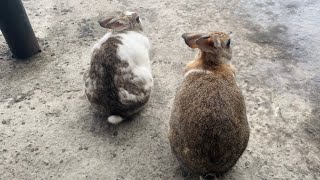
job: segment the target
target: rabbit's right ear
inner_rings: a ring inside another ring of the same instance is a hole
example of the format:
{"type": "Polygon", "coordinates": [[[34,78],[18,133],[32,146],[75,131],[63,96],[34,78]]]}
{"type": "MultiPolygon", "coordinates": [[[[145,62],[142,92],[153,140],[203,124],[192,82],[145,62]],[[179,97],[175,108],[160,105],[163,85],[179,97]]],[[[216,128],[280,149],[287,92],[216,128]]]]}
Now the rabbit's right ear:
{"type": "Polygon", "coordinates": [[[200,38],[200,37],[204,35],[203,33],[184,33],[182,36],[182,37],[187,45],[191,48],[198,48],[198,45],[196,44],[196,40],[200,38]]]}
{"type": "Polygon", "coordinates": [[[122,30],[126,28],[128,28],[128,23],[118,18],[114,17],[110,17],[104,20],[99,21],[100,26],[105,28],[110,29],[118,30],[118,31],[122,30]]]}

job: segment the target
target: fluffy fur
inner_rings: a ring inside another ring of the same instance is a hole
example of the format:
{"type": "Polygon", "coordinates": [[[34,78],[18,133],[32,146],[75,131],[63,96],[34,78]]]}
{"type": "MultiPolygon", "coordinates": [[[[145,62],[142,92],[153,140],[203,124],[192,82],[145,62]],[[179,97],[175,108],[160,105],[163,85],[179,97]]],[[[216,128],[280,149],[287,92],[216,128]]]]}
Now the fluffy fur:
{"type": "Polygon", "coordinates": [[[122,122],[123,120],[124,119],[120,116],[115,116],[113,115],[108,117],[108,122],[112,124],[118,124],[122,122]]]}
{"type": "Polygon", "coordinates": [[[148,38],[142,33],[142,29],[140,24],[139,17],[136,13],[131,12],[121,17],[110,17],[103,21],[100,21],[100,25],[107,28],[113,28],[94,45],[91,52],[91,64],[88,72],[84,74],[85,88],[85,92],[92,106],[96,109],[110,115],[108,122],[115,124],[119,123],[129,116],[139,111],[147,102],[149,98],[153,84],[153,80],[150,66],[149,55],[150,44],[148,38]]]}
{"type": "Polygon", "coordinates": [[[185,77],[176,94],[169,124],[169,138],[172,151],[185,169],[199,175],[204,177],[208,174],[215,173],[219,174],[227,171],[233,167],[242,154],[246,147],[249,139],[249,126],[247,121],[245,103],[241,92],[236,83],[234,76],[235,70],[233,66],[227,63],[231,58],[230,38],[226,33],[214,32],[213,33],[197,34],[184,34],[184,38],[189,46],[193,48],[199,48],[199,52],[194,60],[187,64],[185,71],[185,77]]]}

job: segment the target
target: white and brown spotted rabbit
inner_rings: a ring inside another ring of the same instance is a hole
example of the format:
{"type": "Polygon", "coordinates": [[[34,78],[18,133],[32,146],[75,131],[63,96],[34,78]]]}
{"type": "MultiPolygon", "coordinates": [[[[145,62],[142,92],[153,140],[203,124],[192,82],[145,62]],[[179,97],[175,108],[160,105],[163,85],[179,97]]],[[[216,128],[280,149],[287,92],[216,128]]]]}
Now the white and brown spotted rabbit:
{"type": "Polygon", "coordinates": [[[228,34],[221,32],[212,32],[208,33],[187,33],[182,36],[189,47],[194,48],[198,48],[199,52],[194,60],[187,64],[183,81],[177,92],[174,102],[170,121],[169,138],[171,147],[173,152],[184,168],[190,172],[203,176],[210,174],[218,174],[220,175],[233,167],[244,151],[248,143],[249,137],[249,126],[247,120],[245,104],[243,96],[236,83],[235,76],[235,69],[229,62],[232,56],[231,41],[228,34]]]}
{"type": "Polygon", "coordinates": [[[96,109],[109,115],[108,120],[111,123],[115,124],[120,123],[124,119],[139,111],[148,101],[153,83],[153,79],[150,66],[149,55],[150,44],[148,38],[144,35],[138,14],[133,12],[128,12],[118,17],[110,17],[99,22],[102,27],[108,29],[108,32],[96,43],[92,49],[91,60],[91,64],[89,70],[84,74],[85,86],[85,92],[92,106],[96,109]]]}

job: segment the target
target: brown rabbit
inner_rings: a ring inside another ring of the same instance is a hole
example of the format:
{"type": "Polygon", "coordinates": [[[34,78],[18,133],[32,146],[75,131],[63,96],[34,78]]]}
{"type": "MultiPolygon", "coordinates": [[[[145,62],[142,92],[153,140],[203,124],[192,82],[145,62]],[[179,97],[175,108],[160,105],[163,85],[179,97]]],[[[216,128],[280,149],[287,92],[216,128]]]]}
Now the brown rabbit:
{"type": "Polygon", "coordinates": [[[174,102],[170,121],[169,138],[171,147],[173,152],[185,169],[193,173],[203,176],[210,174],[221,174],[231,169],[243,153],[248,143],[249,137],[249,126],[247,121],[245,104],[243,96],[236,83],[234,67],[228,63],[232,57],[231,40],[228,34],[221,32],[212,32],[208,33],[186,33],[182,35],[187,45],[192,48],[198,48],[199,52],[194,60],[187,64],[183,81],[177,92],[174,102]]]}

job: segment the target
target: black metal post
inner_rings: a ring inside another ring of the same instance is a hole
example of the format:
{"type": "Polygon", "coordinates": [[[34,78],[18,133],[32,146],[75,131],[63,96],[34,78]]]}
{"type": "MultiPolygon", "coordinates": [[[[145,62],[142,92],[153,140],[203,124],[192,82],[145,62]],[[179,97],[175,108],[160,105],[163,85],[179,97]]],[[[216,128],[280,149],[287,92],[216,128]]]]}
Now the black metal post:
{"type": "Polygon", "coordinates": [[[32,28],[25,10],[21,1],[22,0],[0,0],[0,28],[13,55],[16,58],[22,59],[27,58],[41,51],[38,43],[32,28]]]}

